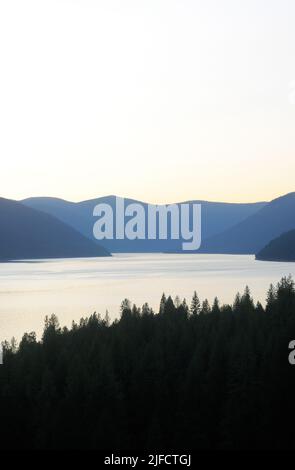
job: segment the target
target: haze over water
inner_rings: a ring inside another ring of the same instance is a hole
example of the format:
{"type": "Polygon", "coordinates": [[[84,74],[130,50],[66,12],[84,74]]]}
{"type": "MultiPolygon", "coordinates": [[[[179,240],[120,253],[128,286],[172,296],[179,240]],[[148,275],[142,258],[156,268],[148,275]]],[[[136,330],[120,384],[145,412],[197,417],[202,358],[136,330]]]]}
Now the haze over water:
{"type": "Polygon", "coordinates": [[[119,316],[120,303],[126,297],[139,306],[147,301],[157,311],[162,293],[167,295],[185,297],[189,304],[195,289],[202,301],[207,296],[211,304],[216,294],[222,303],[232,303],[237,291],[242,292],[246,285],[250,287],[254,300],[264,302],[269,284],[278,282],[282,276],[292,274],[295,278],[295,263],[276,263],[255,261],[254,256],[236,255],[150,254],[118,254],[110,258],[53,260],[34,262],[17,262],[0,264],[0,340],[11,339],[13,335],[19,340],[24,332],[36,331],[39,336],[42,332],[45,315],[57,314],[62,326],[70,326],[73,319],[78,322],[81,317],[89,316],[95,311],[104,316],[107,308],[112,319],[119,316]]]}

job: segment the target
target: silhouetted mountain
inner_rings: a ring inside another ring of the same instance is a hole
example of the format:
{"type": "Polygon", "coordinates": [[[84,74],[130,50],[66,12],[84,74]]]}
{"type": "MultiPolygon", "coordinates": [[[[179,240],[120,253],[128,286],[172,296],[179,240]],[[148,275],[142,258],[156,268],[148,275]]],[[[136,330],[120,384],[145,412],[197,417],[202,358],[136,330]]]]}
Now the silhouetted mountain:
{"type": "Polygon", "coordinates": [[[15,201],[0,198],[0,221],[1,225],[0,236],[0,260],[42,259],[51,258],[88,257],[107,256],[110,255],[106,250],[91,241],[72,228],[68,226],[52,216],[30,208],[23,205],[15,201]]]}
{"type": "MultiPolygon", "coordinates": [[[[53,198],[32,198],[22,201],[22,203],[35,209],[41,210],[54,216],[71,226],[93,241],[93,227],[95,220],[93,216],[93,210],[96,205],[100,203],[105,203],[110,205],[114,210],[116,201],[115,196],[107,196],[101,198],[75,203],[53,198]]],[[[249,216],[257,212],[265,206],[266,202],[247,204],[222,203],[203,201],[187,201],[202,204],[202,238],[204,239],[221,232],[233,226],[249,216]]],[[[181,241],[175,240],[126,240],[103,240],[98,243],[103,246],[110,252],[174,252],[181,251],[181,241]]],[[[147,215],[147,204],[140,201],[125,199],[125,205],[132,203],[141,203],[143,206],[147,215]]]]}
{"type": "Polygon", "coordinates": [[[275,261],[295,261],[295,230],[293,230],[283,234],[279,237],[273,240],[256,255],[256,260],[275,261]]]}
{"type": "Polygon", "coordinates": [[[273,239],[290,230],[295,229],[295,193],[291,193],[275,199],[253,215],[231,228],[219,234],[204,241],[201,248],[201,252],[210,253],[247,254],[256,254],[273,239]]]}

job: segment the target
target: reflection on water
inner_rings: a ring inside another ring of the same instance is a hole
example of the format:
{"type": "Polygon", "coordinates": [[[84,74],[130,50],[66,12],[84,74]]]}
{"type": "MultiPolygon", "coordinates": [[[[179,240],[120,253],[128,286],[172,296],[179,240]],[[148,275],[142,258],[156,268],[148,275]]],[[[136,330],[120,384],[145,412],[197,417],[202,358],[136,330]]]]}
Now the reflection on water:
{"type": "Polygon", "coordinates": [[[256,262],[253,256],[174,254],[118,254],[111,258],[56,260],[40,262],[17,262],[0,264],[0,340],[9,339],[13,336],[20,337],[24,331],[36,331],[39,335],[42,330],[44,317],[53,313],[57,314],[61,324],[70,325],[73,319],[77,321],[83,316],[87,316],[96,311],[104,315],[107,308],[112,318],[117,317],[121,300],[127,297],[140,306],[147,300],[153,308],[157,309],[162,292],[176,296],[184,297],[189,301],[195,289],[201,298],[208,297],[211,302],[216,294],[222,302],[232,302],[237,291],[242,291],[247,283],[255,299],[264,302],[266,292],[271,282],[275,283],[284,275],[292,274],[295,278],[295,263],[256,262]]]}

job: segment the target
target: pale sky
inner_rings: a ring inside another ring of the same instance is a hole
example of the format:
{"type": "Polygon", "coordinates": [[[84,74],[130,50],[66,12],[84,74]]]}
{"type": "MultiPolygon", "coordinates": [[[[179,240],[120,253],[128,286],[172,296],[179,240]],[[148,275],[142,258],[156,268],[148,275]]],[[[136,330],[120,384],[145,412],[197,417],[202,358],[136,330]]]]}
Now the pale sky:
{"type": "Polygon", "coordinates": [[[109,194],[132,197],[152,202],[165,203],[191,199],[201,199],[243,202],[269,199],[295,190],[295,0],[67,0],[0,0],[0,7],[0,184],[2,197],[19,199],[31,196],[54,196],[76,201],[109,194]]]}

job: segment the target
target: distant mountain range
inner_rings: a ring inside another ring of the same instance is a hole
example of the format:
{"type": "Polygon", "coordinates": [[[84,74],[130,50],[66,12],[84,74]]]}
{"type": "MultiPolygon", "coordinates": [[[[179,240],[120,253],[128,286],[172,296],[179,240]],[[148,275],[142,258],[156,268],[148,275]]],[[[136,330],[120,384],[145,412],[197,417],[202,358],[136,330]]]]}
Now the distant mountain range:
{"type": "MultiPolygon", "coordinates": [[[[114,210],[116,198],[115,196],[107,196],[101,198],[75,203],[59,199],[42,197],[27,199],[21,202],[27,206],[48,213],[74,228],[85,236],[94,241],[93,232],[94,219],[93,214],[93,210],[96,205],[100,203],[105,203],[110,205],[114,210]]],[[[234,226],[264,208],[267,203],[263,202],[246,204],[213,202],[196,200],[187,202],[202,204],[202,239],[204,240],[214,236],[234,226]]],[[[178,252],[182,250],[181,245],[181,241],[169,239],[171,233],[168,233],[168,240],[130,240],[126,239],[122,240],[102,240],[98,243],[112,253],[119,252],[178,252]]],[[[129,199],[125,199],[125,204],[136,203],[142,204],[147,215],[147,203],[129,199]]]]}
{"type": "Polygon", "coordinates": [[[247,254],[256,254],[266,246],[270,241],[284,233],[289,231],[295,228],[295,193],[293,192],[273,200],[258,211],[232,227],[224,231],[205,240],[202,245],[201,252],[208,253],[247,254]]]}
{"type": "Polygon", "coordinates": [[[295,230],[293,230],[283,234],[277,238],[273,240],[256,255],[256,260],[273,261],[284,261],[291,262],[289,261],[295,262],[295,230]]]}
{"type": "Polygon", "coordinates": [[[0,198],[0,261],[32,259],[59,258],[109,256],[107,250],[87,238],[80,233],[51,215],[35,210],[15,201],[0,198]]]}
{"type": "MultiPolygon", "coordinates": [[[[182,252],[182,240],[171,240],[168,232],[168,240],[130,240],[126,239],[120,240],[115,239],[98,241],[93,238],[93,227],[96,220],[93,216],[93,209],[97,204],[102,203],[109,204],[114,210],[116,201],[116,196],[107,196],[101,198],[75,203],[60,199],[44,197],[36,198],[31,198],[18,202],[0,198],[0,260],[15,259],[26,259],[107,256],[111,253],[122,252],[182,252]]],[[[291,193],[268,202],[263,202],[243,204],[212,202],[196,200],[186,202],[202,204],[202,244],[199,253],[250,254],[259,254],[273,240],[285,233],[295,229],[295,193],[291,193]]],[[[132,203],[141,203],[147,216],[147,204],[140,201],[125,199],[125,205],[132,203]]],[[[288,243],[289,238],[283,239],[284,243],[288,243]]]]}

